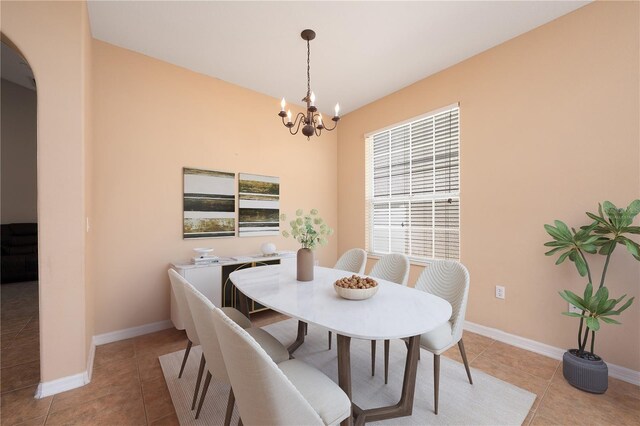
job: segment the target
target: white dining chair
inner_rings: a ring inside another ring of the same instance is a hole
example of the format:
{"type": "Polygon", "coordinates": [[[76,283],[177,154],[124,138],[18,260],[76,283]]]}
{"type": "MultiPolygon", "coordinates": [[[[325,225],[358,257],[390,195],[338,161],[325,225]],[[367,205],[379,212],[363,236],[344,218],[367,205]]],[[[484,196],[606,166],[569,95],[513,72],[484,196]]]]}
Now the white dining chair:
{"type": "Polygon", "coordinates": [[[393,282],[401,285],[406,286],[408,281],[410,267],[410,263],[406,255],[393,253],[382,256],[373,267],[369,274],[370,276],[393,282]]]}
{"type": "MultiPolygon", "coordinates": [[[[178,378],[181,378],[184,370],[187,359],[193,344],[200,345],[199,339],[190,309],[185,294],[184,285],[191,284],[174,269],[169,269],[168,274],[170,279],[172,291],[176,300],[181,319],[188,337],[188,341],[178,378]]],[[[235,308],[228,307],[224,307],[223,310],[231,318],[243,328],[249,328],[252,326],[250,320],[235,308]]],[[[206,362],[204,353],[202,353],[192,401],[191,410],[195,409],[198,394],[206,362]]]]}
{"type": "MultiPolygon", "coordinates": [[[[203,355],[206,360],[207,373],[195,418],[199,417],[207,392],[212,377],[224,383],[230,383],[218,341],[215,329],[211,322],[211,311],[218,308],[186,280],[182,279],[183,288],[186,298],[201,344],[203,355]]],[[[286,348],[270,334],[260,328],[252,327],[249,320],[249,327],[244,327],[245,323],[234,318],[230,318],[227,313],[235,317],[238,314],[248,320],[238,311],[232,308],[224,308],[226,316],[240,328],[247,330],[264,349],[274,362],[278,363],[289,359],[289,354],[286,348]]],[[[224,426],[230,425],[235,398],[232,388],[229,394],[224,426]]]]}
{"type": "Polygon", "coordinates": [[[434,354],[434,413],[438,414],[439,381],[440,369],[440,355],[457,343],[464,363],[469,383],[473,383],[467,358],[462,338],[470,281],[470,277],[467,268],[459,262],[450,260],[440,260],[431,264],[422,272],[417,281],[415,288],[440,297],[448,301],[452,307],[452,315],[450,320],[441,326],[429,332],[422,334],[420,340],[420,345],[434,354]]]}
{"type": "MultiPolygon", "coordinates": [[[[335,264],[334,269],[337,269],[355,273],[356,274],[363,274],[367,263],[367,253],[365,250],[358,248],[354,248],[345,252],[335,264]]],[[[331,350],[332,340],[332,332],[328,331],[328,346],[331,350]]]]}
{"type": "Polygon", "coordinates": [[[181,287],[182,285],[176,277],[179,276],[174,269],[168,269],[168,275],[170,279],[171,289],[179,309],[180,319],[184,325],[188,340],[187,345],[179,373],[178,378],[181,378],[192,346],[194,343],[199,346],[199,340],[190,314],[188,311],[188,306],[181,287]]]}
{"type": "MultiPolygon", "coordinates": [[[[370,277],[378,278],[405,286],[407,285],[410,269],[410,263],[407,257],[403,254],[387,254],[380,258],[373,267],[369,274],[370,277]]],[[[385,384],[388,383],[388,365],[390,341],[385,339],[384,344],[384,357],[385,379],[385,384]]],[[[375,371],[376,351],[377,341],[373,340],[371,343],[371,366],[372,376],[375,376],[375,371]]]]}
{"type": "MultiPolygon", "coordinates": [[[[184,291],[184,287],[185,279],[173,269],[169,269],[168,272],[171,283],[171,290],[175,298],[180,318],[187,334],[187,346],[182,359],[182,364],[177,378],[181,378],[192,346],[200,344],[200,339],[194,323],[184,291]]],[[[246,328],[251,327],[251,321],[235,308],[222,308],[227,311],[227,315],[237,322],[241,327],[246,328]]],[[[200,367],[198,370],[198,375],[196,381],[196,386],[193,392],[193,399],[191,403],[191,410],[195,409],[205,364],[204,353],[200,358],[200,367]]]]}
{"type": "Polygon", "coordinates": [[[365,250],[359,248],[355,248],[347,251],[339,258],[334,267],[336,269],[352,272],[358,274],[363,274],[364,272],[367,260],[367,254],[365,250]]]}
{"type": "MultiPolygon", "coordinates": [[[[172,292],[175,298],[182,323],[184,325],[188,340],[185,352],[178,377],[181,378],[192,346],[201,344],[192,317],[183,288],[183,284],[184,278],[178,274],[175,270],[169,268],[168,273],[170,280],[172,292]]],[[[202,354],[193,397],[191,409],[193,410],[195,407],[202,377],[204,369],[205,361],[204,354],[202,354]]]]}
{"type": "Polygon", "coordinates": [[[237,399],[237,406],[244,425],[336,425],[351,415],[351,401],[340,387],[320,371],[296,359],[289,360],[276,365],[254,338],[228,318],[221,310],[213,309],[213,320],[231,384],[237,399]]]}

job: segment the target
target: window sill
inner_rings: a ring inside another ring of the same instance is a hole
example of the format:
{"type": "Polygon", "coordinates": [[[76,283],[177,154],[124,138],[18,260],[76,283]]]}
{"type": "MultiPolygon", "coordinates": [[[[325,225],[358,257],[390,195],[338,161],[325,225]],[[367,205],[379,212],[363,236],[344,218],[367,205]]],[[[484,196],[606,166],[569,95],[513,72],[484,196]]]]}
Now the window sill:
{"type": "MultiPolygon", "coordinates": [[[[421,266],[423,267],[431,265],[436,260],[434,259],[418,259],[410,257],[408,257],[409,260],[411,265],[417,266],[421,266]]],[[[368,259],[374,259],[378,260],[386,254],[382,254],[367,252],[368,259]]]]}

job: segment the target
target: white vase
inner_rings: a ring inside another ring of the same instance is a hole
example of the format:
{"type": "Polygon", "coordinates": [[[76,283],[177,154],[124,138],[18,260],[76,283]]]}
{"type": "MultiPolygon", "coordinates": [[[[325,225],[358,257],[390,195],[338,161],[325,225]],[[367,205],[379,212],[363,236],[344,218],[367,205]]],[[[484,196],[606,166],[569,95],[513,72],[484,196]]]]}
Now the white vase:
{"type": "Polygon", "coordinates": [[[272,255],[276,252],[276,248],[275,244],[271,243],[265,243],[261,245],[261,250],[264,255],[272,255]]]}

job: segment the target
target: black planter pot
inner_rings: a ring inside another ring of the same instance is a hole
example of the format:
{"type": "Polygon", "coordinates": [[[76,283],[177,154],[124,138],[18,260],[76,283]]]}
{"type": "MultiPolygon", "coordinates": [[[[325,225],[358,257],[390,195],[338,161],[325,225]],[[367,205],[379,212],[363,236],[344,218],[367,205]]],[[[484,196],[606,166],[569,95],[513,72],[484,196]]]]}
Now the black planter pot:
{"type": "Polygon", "coordinates": [[[571,349],[563,354],[563,374],[566,380],[573,386],[587,392],[599,394],[606,392],[608,385],[608,369],[607,365],[601,358],[596,355],[586,352],[587,358],[577,357],[578,349],[571,349]]]}

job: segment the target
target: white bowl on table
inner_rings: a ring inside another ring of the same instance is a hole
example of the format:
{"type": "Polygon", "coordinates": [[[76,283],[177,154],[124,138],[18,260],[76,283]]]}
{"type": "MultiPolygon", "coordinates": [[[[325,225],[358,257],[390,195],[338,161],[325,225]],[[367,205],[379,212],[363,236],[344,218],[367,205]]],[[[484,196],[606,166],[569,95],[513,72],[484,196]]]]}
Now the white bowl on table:
{"type": "Polygon", "coordinates": [[[334,283],[334,289],[338,295],[345,299],[354,300],[362,300],[367,299],[373,296],[378,292],[379,284],[373,287],[367,288],[347,288],[341,287],[334,283]]]}

